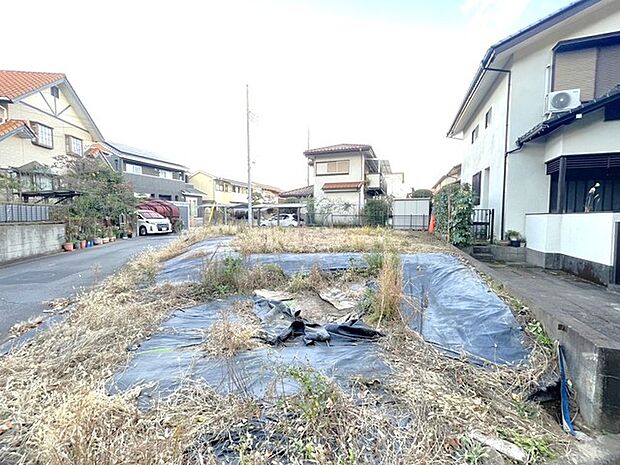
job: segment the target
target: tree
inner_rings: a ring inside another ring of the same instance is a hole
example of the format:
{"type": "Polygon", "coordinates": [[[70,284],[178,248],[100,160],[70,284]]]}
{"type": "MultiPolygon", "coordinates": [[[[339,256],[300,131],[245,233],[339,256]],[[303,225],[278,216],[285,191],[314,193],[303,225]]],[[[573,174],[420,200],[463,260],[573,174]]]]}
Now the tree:
{"type": "Polygon", "coordinates": [[[472,241],[472,216],[473,204],[471,187],[467,184],[462,185],[458,184],[451,184],[441,189],[435,196],[433,202],[433,209],[437,224],[437,231],[445,237],[453,244],[459,247],[465,247],[471,245],[472,241]]]}
{"type": "Polygon", "coordinates": [[[133,212],[136,203],[132,186],[124,181],[121,174],[114,171],[100,159],[89,156],[63,155],[57,157],[55,165],[61,172],[60,183],[63,188],[76,191],[82,194],[74,198],[69,209],[69,222],[75,224],[80,234],[89,235],[94,235],[104,228],[108,228],[116,224],[119,217],[133,212]]]}
{"type": "Polygon", "coordinates": [[[19,189],[20,185],[19,180],[7,172],[0,172],[0,196],[4,197],[8,201],[13,200],[14,192],[19,189]]]}
{"type": "Polygon", "coordinates": [[[432,194],[431,190],[427,189],[420,189],[413,191],[411,195],[411,198],[431,198],[432,194]]]}
{"type": "Polygon", "coordinates": [[[366,205],[363,210],[364,219],[368,225],[378,226],[382,226],[386,224],[391,208],[390,202],[385,199],[369,199],[366,203],[366,205]]]}

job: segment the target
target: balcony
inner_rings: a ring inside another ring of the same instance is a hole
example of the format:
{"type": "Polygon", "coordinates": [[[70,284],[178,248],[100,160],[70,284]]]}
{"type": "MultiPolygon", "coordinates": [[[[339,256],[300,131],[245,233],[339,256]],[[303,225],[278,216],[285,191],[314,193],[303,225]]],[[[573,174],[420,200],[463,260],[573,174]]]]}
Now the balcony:
{"type": "Polygon", "coordinates": [[[383,175],[379,173],[371,173],[366,175],[366,192],[373,193],[379,195],[383,195],[387,193],[387,184],[383,175]]]}

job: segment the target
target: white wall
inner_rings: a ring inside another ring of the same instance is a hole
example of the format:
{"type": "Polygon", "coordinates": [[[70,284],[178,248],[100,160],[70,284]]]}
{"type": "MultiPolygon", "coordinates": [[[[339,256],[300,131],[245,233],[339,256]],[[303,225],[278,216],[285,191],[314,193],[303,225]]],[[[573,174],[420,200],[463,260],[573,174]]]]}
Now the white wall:
{"type": "Polygon", "coordinates": [[[502,73],[497,79],[494,88],[489,97],[480,107],[465,129],[464,138],[462,142],[464,153],[461,176],[461,184],[471,184],[473,175],[480,171],[484,174],[485,169],[489,168],[488,197],[484,200],[485,208],[495,209],[495,221],[494,230],[499,237],[501,203],[503,187],[503,174],[504,142],[507,98],[507,77],[502,73]],[[485,113],[492,107],[493,118],[489,127],[485,129],[485,113]],[[477,124],[479,128],[479,137],[472,145],[471,140],[471,132],[477,124]]]}
{"type": "Polygon", "coordinates": [[[387,195],[391,196],[395,198],[405,198],[407,194],[411,192],[411,189],[405,184],[404,173],[394,173],[384,174],[385,179],[387,188],[387,195]]]}
{"type": "Polygon", "coordinates": [[[556,253],[578,258],[610,266],[614,265],[615,223],[620,221],[620,213],[587,213],[527,215],[525,233],[527,244],[527,248],[545,253],[556,253]]]}
{"type": "MultiPolygon", "coordinates": [[[[325,183],[344,182],[364,181],[364,175],[363,154],[359,153],[340,153],[342,154],[324,155],[317,156],[315,160],[312,168],[314,175],[314,197],[317,202],[321,199],[328,196],[331,200],[337,197],[336,193],[326,193],[322,190],[325,183]],[[343,175],[322,175],[316,176],[316,171],[317,163],[332,161],[341,161],[343,160],[349,160],[349,174],[343,175]]],[[[344,198],[351,198],[350,193],[341,193],[344,198]]],[[[356,199],[355,204],[360,202],[356,199]]]]}
{"type": "MultiPolygon", "coordinates": [[[[516,140],[544,119],[545,93],[547,89],[547,66],[552,64],[552,48],[561,40],[618,31],[620,27],[620,10],[616,1],[602,8],[594,8],[567,21],[555,31],[536,36],[529,45],[525,46],[513,55],[505,58],[505,67],[511,70],[510,118],[508,132],[508,151],[516,149],[516,140]]],[[[549,179],[545,174],[544,162],[565,153],[591,153],[610,151],[618,139],[619,122],[607,123],[598,127],[591,126],[577,135],[578,128],[590,123],[578,122],[566,128],[566,136],[552,135],[545,141],[527,144],[525,148],[510,155],[507,168],[505,229],[515,229],[521,231],[525,228],[524,213],[548,212],[549,179]]],[[[489,72],[489,76],[497,74],[496,81],[464,127],[462,175],[462,183],[471,183],[473,174],[490,166],[489,200],[488,207],[495,209],[495,230],[498,236],[501,231],[501,209],[503,185],[503,168],[507,74],[489,72]],[[489,107],[493,107],[493,130],[484,130],[484,116],[489,107]],[[471,145],[471,132],[478,123],[480,128],[479,139],[471,145]]],[[[503,66],[498,61],[491,66],[503,66]]]]}
{"type": "Polygon", "coordinates": [[[546,174],[546,167],[544,161],[544,146],[540,145],[526,146],[523,150],[509,154],[507,165],[506,198],[505,230],[515,230],[523,233],[525,229],[525,214],[530,213],[548,213],[550,179],[546,174]]]}

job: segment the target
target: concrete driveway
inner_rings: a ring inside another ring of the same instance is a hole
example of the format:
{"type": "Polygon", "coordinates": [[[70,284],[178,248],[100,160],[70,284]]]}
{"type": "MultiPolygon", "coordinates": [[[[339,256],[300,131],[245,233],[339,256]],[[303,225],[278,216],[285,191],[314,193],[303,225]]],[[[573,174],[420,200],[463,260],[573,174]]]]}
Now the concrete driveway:
{"type": "Polygon", "coordinates": [[[68,252],[37,258],[0,267],[0,343],[6,339],[9,330],[14,324],[40,315],[45,308],[45,302],[54,299],[69,297],[85,287],[113,273],[123,266],[130,258],[147,247],[158,248],[164,246],[177,237],[172,235],[150,236],[118,241],[108,244],[74,252],[68,252]]]}

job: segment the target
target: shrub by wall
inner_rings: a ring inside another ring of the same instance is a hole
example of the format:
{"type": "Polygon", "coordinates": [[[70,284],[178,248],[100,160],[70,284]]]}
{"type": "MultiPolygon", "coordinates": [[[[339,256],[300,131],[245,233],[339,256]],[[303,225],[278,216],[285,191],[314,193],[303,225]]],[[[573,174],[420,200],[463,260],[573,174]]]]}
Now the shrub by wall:
{"type": "Polygon", "coordinates": [[[461,185],[454,184],[446,186],[435,195],[433,203],[433,209],[436,220],[436,231],[453,244],[458,247],[466,247],[472,244],[472,217],[473,203],[471,187],[467,184],[461,185]]]}

